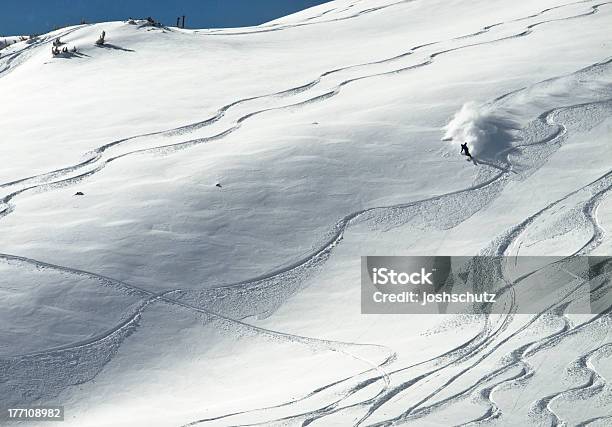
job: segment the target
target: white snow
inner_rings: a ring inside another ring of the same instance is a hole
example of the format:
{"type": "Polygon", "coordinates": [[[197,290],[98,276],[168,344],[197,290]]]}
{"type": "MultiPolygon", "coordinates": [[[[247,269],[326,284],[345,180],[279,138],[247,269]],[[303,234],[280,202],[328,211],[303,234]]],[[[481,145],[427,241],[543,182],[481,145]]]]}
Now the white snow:
{"type": "Polygon", "coordinates": [[[3,49],[16,43],[23,42],[22,37],[24,36],[0,36],[0,49],[3,49]]]}
{"type": "Polygon", "coordinates": [[[64,404],[67,426],[133,426],[269,424],[280,425],[375,425],[393,422],[420,425],[462,425],[482,419],[493,425],[607,424],[612,413],[610,315],[570,315],[558,310],[532,315],[365,315],[360,312],[360,257],[366,255],[610,255],[611,208],[612,58],[610,54],[611,2],[544,0],[536,2],[462,1],[336,0],[256,27],[190,30],[111,22],[65,28],[0,50],[0,159],[0,395],[3,405],[64,404]],[[52,57],[50,44],[57,38],[78,52],[52,57]],[[476,166],[459,155],[459,142],[467,141],[476,157],[476,166]],[[106,46],[93,45],[102,31],[106,31],[106,46]]]}

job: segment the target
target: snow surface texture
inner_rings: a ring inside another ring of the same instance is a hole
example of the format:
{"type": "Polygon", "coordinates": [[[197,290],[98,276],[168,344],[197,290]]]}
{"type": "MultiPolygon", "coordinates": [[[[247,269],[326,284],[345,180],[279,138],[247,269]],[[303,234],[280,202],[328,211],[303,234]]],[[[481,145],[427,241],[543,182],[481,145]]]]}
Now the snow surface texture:
{"type": "MultiPolygon", "coordinates": [[[[610,307],[600,315],[569,315],[572,297],[551,298],[550,307],[541,313],[470,316],[360,315],[360,255],[606,255],[611,253],[612,64],[609,27],[612,22],[612,2],[543,0],[537,2],[483,1],[338,0],[253,28],[193,30],[149,26],[142,21],[74,26],[11,45],[0,51],[1,136],[0,205],[0,396],[3,405],[63,404],[69,426],[268,425],[609,425],[612,420],[612,345],[610,307]],[[78,52],[51,57],[51,45],[57,37],[78,52]],[[467,141],[475,155],[473,164],[458,154],[460,143],[467,141]],[[104,29],[106,45],[93,45],[104,29]]],[[[602,271],[602,291],[610,287],[610,267],[602,271]]],[[[518,278],[511,286],[527,286],[529,281],[518,278]]]]}
{"type": "Polygon", "coordinates": [[[0,36],[0,49],[3,49],[12,44],[17,43],[24,40],[21,39],[26,37],[14,36],[0,36]]]}

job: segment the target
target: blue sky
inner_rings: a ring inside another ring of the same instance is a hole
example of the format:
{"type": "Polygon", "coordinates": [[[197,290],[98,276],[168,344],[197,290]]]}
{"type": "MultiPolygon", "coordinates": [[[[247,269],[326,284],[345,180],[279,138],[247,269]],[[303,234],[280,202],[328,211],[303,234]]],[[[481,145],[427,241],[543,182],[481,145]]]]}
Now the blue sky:
{"type": "Polygon", "coordinates": [[[49,32],[53,28],[79,23],[83,18],[88,22],[96,22],[127,19],[129,17],[137,18],[150,16],[168,25],[175,25],[177,16],[186,15],[186,28],[204,28],[227,27],[256,25],[330,0],[24,0],[8,0],[2,2],[0,17],[0,35],[11,35],[49,32]]]}

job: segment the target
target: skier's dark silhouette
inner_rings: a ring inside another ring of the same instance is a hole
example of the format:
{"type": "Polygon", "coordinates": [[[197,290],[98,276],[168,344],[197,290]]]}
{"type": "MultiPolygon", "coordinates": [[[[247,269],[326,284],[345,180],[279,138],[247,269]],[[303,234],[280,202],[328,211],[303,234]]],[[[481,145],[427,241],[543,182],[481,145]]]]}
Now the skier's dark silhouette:
{"type": "Polygon", "coordinates": [[[462,145],[461,143],[461,154],[464,154],[471,159],[472,159],[472,157],[470,153],[468,148],[467,143],[463,143],[462,145]]]}

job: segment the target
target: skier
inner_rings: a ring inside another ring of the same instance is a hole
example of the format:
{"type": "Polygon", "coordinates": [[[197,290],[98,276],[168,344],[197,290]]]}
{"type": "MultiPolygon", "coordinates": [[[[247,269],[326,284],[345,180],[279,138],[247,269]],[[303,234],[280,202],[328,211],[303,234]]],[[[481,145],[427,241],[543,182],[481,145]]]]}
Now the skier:
{"type": "Polygon", "coordinates": [[[472,159],[472,157],[470,153],[466,141],[466,143],[461,144],[461,154],[465,154],[469,159],[472,159]]]}

